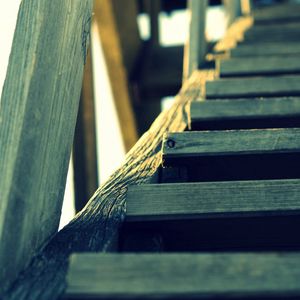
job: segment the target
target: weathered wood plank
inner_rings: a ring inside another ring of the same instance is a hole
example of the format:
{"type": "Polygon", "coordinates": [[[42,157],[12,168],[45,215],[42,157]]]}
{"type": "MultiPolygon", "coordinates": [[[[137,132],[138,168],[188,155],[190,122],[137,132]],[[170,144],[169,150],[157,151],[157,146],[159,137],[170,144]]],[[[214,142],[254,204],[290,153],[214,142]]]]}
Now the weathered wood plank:
{"type": "Polygon", "coordinates": [[[21,2],[7,74],[2,93],[0,116],[0,185],[1,195],[0,218],[0,294],[29,262],[46,240],[57,231],[64,192],[66,177],[74,132],[83,72],[83,66],[86,59],[92,7],[92,0],[78,1],[67,0],[41,1],[25,0],[21,2]]]}
{"type": "Polygon", "coordinates": [[[287,43],[274,42],[270,43],[266,43],[244,44],[239,44],[237,47],[230,50],[230,56],[233,57],[248,57],[276,55],[286,56],[287,55],[293,55],[297,54],[300,55],[300,44],[296,43],[287,43]]]}
{"type": "Polygon", "coordinates": [[[283,3],[285,4],[280,4],[262,7],[258,7],[258,8],[254,10],[254,17],[255,23],[260,24],[264,23],[265,24],[277,23],[282,22],[282,23],[293,22],[299,22],[300,18],[300,5],[296,3],[283,3]]]}
{"type": "Polygon", "coordinates": [[[163,157],[166,161],[170,158],[213,156],[242,155],[258,154],[293,153],[300,153],[300,129],[296,128],[290,128],[286,129],[272,129],[250,130],[211,131],[197,132],[170,133],[165,136],[163,146],[163,157]]]}
{"type": "Polygon", "coordinates": [[[284,23],[263,24],[255,24],[245,33],[247,34],[249,33],[250,34],[262,31],[262,30],[266,30],[268,31],[270,30],[275,32],[285,30],[283,31],[290,30],[294,30],[298,31],[300,30],[299,25],[300,27],[300,19],[298,22],[296,21],[284,23]]]}
{"type": "Polygon", "coordinates": [[[237,77],[246,76],[275,75],[296,74],[300,74],[300,55],[290,55],[281,57],[275,56],[271,56],[265,57],[237,58],[223,59],[218,62],[220,77],[237,77]]]}
{"type": "Polygon", "coordinates": [[[196,183],[157,184],[134,186],[130,186],[127,193],[126,204],[126,222],[186,219],[217,218],[264,216],[264,217],[300,214],[300,180],[277,180],[255,181],[216,182],[196,183]]]}
{"type": "Polygon", "coordinates": [[[243,130],[211,131],[172,133],[166,135],[163,146],[163,166],[167,166],[186,167],[187,181],[191,182],[200,181],[254,180],[267,179],[300,178],[300,171],[294,167],[300,163],[300,140],[299,129],[295,128],[290,128],[286,129],[265,129],[243,130]]]}
{"type": "Polygon", "coordinates": [[[251,98],[229,100],[225,99],[219,100],[195,101],[191,103],[191,124],[192,130],[206,130],[243,129],[266,128],[300,127],[300,97],[284,97],[282,98],[271,98],[267,99],[251,98]]]}
{"type": "Polygon", "coordinates": [[[142,254],[138,255],[132,254],[81,254],[72,256],[68,279],[68,286],[65,298],[70,299],[77,299],[81,297],[86,297],[96,299],[130,299],[134,298],[161,299],[179,298],[183,299],[206,299],[217,298],[236,299],[245,298],[265,299],[270,297],[277,299],[287,299],[292,296],[299,297],[300,293],[299,283],[300,277],[300,255],[296,253],[268,253],[264,254],[244,253],[230,254],[142,254]]]}
{"type": "Polygon", "coordinates": [[[276,25],[270,26],[255,26],[251,27],[248,31],[245,32],[244,37],[247,41],[247,39],[252,40],[264,39],[268,39],[270,37],[268,36],[276,35],[277,38],[284,38],[287,36],[296,38],[299,37],[300,33],[300,23],[293,23],[291,24],[295,26],[291,26],[292,25],[288,23],[289,26],[282,26],[280,27],[279,25],[275,26],[276,25]]]}
{"type": "Polygon", "coordinates": [[[249,78],[233,79],[223,79],[212,81],[206,82],[206,99],[215,98],[230,98],[253,97],[268,97],[291,96],[300,96],[300,76],[285,75],[287,76],[274,76],[249,78]]]}

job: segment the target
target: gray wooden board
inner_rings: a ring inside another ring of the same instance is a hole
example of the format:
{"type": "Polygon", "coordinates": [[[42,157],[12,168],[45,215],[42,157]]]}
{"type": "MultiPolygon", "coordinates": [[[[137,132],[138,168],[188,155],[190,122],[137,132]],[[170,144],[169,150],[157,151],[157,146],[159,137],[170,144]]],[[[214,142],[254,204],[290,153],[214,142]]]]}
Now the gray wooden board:
{"type": "Polygon", "coordinates": [[[126,222],[143,221],[150,221],[176,219],[236,217],[282,215],[300,214],[300,180],[272,180],[250,181],[218,182],[196,183],[159,184],[130,186],[127,193],[126,204],[126,222]]]}
{"type": "Polygon", "coordinates": [[[300,5],[295,3],[281,3],[283,4],[271,5],[266,5],[265,7],[261,6],[254,10],[253,14],[254,16],[255,24],[259,24],[264,23],[266,24],[283,22],[281,23],[285,24],[287,22],[299,22],[300,18],[300,5]]]}
{"type": "Polygon", "coordinates": [[[88,44],[92,5],[92,0],[79,1],[67,0],[63,1],[33,0],[22,0],[20,8],[6,78],[2,92],[0,116],[0,188],[1,192],[0,215],[0,294],[30,261],[44,243],[57,231],[59,222],[69,160],[72,144],[87,48],[88,44]]]}
{"type": "Polygon", "coordinates": [[[274,75],[295,74],[300,73],[300,55],[295,55],[283,56],[253,57],[233,58],[220,60],[219,70],[220,74],[220,77],[233,77],[244,76],[267,75],[274,75]]]}
{"type": "Polygon", "coordinates": [[[300,33],[300,19],[298,23],[297,21],[284,23],[264,24],[256,24],[248,29],[246,32],[246,34],[250,34],[259,32],[264,31],[272,31],[276,32],[281,31],[299,31],[300,33]]]}
{"type": "Polygon", "coordinates": [[[288,30],[283,29],[279,30],[265,29],[245,32],[243,40],[243,43],[257,43],[280,42],[284,42],[299,43],[300,33],[300,29],[298,28],[296,29],[286,29],[288,30]]]}
{"type": "Polygon", "coordinates": [[[236,48],[234,48],[230,51],[231,57],[244,57],[251,56],[249,57],[258,56],[264,56],[277,55],[284,56],[298,54],[300,55],[300,44],[298,43],[290,43],[274,42],[270,42],[268,43],[264,43],[244,44],[242,43],[237,45],[236,48]]]}
{"type": "Polygon", "coordinates": [[[258,254],[250,253],[206,254],[89,254],[76,254],[72,255],[68,275],[68,284],[65,299],[81,299],[85,297],[89,299],[130,299],[134,298],[151,299],[169,299],[173,297],[188,299],[192,298],[209,299],[216,297],[231,299],[247,297],[252,297],[261,299],[265,297],[272,297],[280,299],[291,296],[300,296],[300,253],[264,253],[258,254]]]}
{"type": "Polygon", "coordinates": [[[177,133],[170,133],[165,135],[163,145],[163,159],[174,158],[197,157],[220,156],[243,155],[258,154],[293,153],[300,153],[300,129],[296,128],[288,128],[286,129],[264,129],[242,130],[214,131],[209,131],[197,132],[197,131],[177,133]]]}
{"type": "Polygon", "coordinates": [[[296,96],[300,95],[300,76],[295,76],[288,75],[284,76],[272,76],[264,77],[242,78],[235,78],[221,79],[213,81],[206,81],[206,98],[230,98],[253,97],[261,97],[292,96],[296,96]]]}
{"type": "Polygon", "coordinates": [[[244,99],[236,99],[230,100],[226,99],[206,101],[195,101],[191,103],[191,120],[192,124],[195,122],[200,122],[222,120],[242,119],[277,118],[300,117],[300,97],[281,97],[283,98],[244,99]]]}

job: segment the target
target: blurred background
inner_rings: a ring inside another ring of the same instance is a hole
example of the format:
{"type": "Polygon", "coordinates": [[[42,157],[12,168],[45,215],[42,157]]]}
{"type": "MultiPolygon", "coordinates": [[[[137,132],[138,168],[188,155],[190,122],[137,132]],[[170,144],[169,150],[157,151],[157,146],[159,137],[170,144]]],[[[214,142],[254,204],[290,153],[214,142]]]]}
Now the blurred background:
{"type": "MultiPolygon", "coordinates": [[[[90,50],[86,63],[72,156],[71,156],[63,209],[60,227],[64,226],[86,203],[100,185],[106,181],[109,177],[124,161],[125,155],[148,128],[160,112],[170,106],[182,83],[183,58],[184,46],[187,39],[189,24],[189,15],[186,0],[95,0],[94,17],[92,22],[90,50]]],[[[1,91],[4,82],[18,10],[21,0],[0,0],[0,87],[1,91]]],[[[230,22],[230,17],[225,11],[223,1],[209,1],[210,6],[206,16],[206,36],[208,43],[208,47],[212,47],[223,35],[230,22]]],[[[275,1],[255,1],[257,5],[267,5],[275,1]]]]}

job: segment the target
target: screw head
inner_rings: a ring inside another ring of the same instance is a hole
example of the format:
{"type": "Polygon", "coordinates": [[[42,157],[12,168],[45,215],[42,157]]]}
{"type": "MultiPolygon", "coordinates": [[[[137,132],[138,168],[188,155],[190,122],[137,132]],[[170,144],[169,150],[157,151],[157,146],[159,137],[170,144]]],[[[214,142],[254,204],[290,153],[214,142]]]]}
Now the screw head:
{"type": "Polygon", "coordinates": [[[167,142],[166,141],[168,147],[170,148],[174,148],[176,143],[173,139],[168,139],[167,142]]]}

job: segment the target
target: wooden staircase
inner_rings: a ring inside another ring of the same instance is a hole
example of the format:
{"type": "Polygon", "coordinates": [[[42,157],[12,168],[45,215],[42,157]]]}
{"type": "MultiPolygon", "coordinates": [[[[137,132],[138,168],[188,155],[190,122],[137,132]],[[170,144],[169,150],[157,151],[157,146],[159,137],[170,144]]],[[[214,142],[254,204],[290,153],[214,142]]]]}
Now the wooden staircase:
{"type": "Polygon", "coordinates": [[[117,253],[104,253],[76,254],[72,256],[68,274],[68,285],[64,298],[69,299],[251,299],[300,299],[300,293],[300,143],[300,75],[300,9],[300,5],[286,5],[266,8],[254,12],[254,25],[244,34],[244,38],[236,47],[229,51],[230,57],[216,57],[216,76],[205,78],[205,97],[193,97],[188,117],[190,128],[183,132],[170,132],[164,136],[162,147],[162,166],[159,170],[156,183],[129,186],[126,196],[126,218],[118,233],[117,253]]]}

